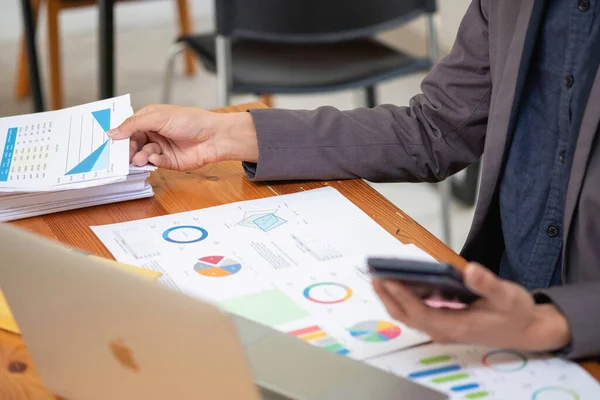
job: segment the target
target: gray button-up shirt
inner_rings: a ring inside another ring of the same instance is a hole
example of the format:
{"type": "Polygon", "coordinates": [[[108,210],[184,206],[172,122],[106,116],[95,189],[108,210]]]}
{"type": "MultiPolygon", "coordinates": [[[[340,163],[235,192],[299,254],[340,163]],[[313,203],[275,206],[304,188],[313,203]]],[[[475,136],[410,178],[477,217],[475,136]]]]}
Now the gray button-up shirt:
{"type": "Polygon", "coordinates": [[[546,16],[541,26],[535,51],[532,58],[508,157],[500,188],[500,208],[505,250],[499,272],[501,277],[521,283],[529,289],[542,288],[561,284],[560,258],[562,247],[564,206],[570,168],[581,120],[598,63],[592,61],[594,52],[600,51],[600,0],[546,0],[546,16]]]}

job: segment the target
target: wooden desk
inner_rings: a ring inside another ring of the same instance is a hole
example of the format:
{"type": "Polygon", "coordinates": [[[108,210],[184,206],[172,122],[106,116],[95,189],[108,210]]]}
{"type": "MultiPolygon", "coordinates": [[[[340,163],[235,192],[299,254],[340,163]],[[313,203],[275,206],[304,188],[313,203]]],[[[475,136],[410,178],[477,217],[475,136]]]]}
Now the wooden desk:
{"type": "MultiPolygon", "coordinates": [[[[192,173],[179,173],[163,170],[154,172],[150,181],[156,193],[154,198],[90,208],[19,221],[14,224],[66,244],[97,255],[111,258],[110,254],[90,230],[89,226],[122,222],[209,207],[237,201],[255,199],[297,192],[327,186],[334,187],[386,229],[404,243],[413,243],[441,261],[448,261],[463,267],[466,261],[361,180],[324,182],[281,183],[276,184],[252,183],[245,176],[239,163],[226,162],[205,167],[192,173]]],[[[54,398],[43,387],[23,343],[18,336],[0,331],[0,399],[32,399],[39,400],[54,398]]],[[[588,363],[584,367],[600,381],[600,364],[588,363]]],[[[260,103],[226,108],[222,112],[244,111],[249,107],[259,107],[260,103]]]]}

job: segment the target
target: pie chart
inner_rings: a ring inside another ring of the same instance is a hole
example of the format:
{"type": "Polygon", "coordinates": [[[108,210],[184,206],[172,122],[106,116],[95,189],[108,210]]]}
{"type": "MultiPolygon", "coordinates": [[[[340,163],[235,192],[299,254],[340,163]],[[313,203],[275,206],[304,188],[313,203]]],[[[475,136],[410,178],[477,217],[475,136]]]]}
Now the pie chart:
{"type": "Polygon", "coordinates": [[[373,320],[358,323],[348,329],[351,336],[359,340],[372,343],[381,342],[386,342],[396,338],[401,335],[401,329],[396,325],[390,322],[373,320]]]}
{"type": "Polygon", "coordinates": [[[242,265],[239,262],[223,256],[209,256],[200,258],[193,268],[200,275],[208,277],[225,277],[233,275],[237,273],[242,269],[242,265]]]}

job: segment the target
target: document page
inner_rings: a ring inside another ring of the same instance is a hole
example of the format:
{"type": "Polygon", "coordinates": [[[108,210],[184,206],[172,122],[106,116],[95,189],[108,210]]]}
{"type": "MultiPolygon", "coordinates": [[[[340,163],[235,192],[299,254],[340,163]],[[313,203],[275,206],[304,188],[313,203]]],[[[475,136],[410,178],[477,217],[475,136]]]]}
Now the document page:
{"type": "Polygon", "coordinates": [[[334,188],[323,188],[295,194],[237,203],[149,219],[91,228],[118,261],[161,272],[160,282],[175,289],[214,303],[226,310],[298,337],[317,346],[358,359],[363,359],[428,341],[428,337],[393,320],[388,314],[373,289],[365,262],[368,256],[391,256],[433,260],[428,255],[414,246],[403,245],[334,188]]]}
{"type": "Polygon", "coordinates": [[[508,399],[555,400],[591,400],[600,399],[600,386],[593,377],[575,363],[546,355],[539,354],[535,355],[510,350],[489,348],[478,346],[430,344],[371,359],[367,363],[384,370],[445,393],[453,400],[464,399],[504,400],[508,399]]]}
{"type": "Polygon", "coordinates": [[[53,190],[62,186],[77,184],[81,187],[95,180],[113,180],[127,176],[129,169],[129,140],[113,141],[107,136],[107,131],[123,122],[131,113],[130,97],[126,96],[96,102],[56,111],[3,118],[0,119],[0,191],[24,191],[53,190]]]}

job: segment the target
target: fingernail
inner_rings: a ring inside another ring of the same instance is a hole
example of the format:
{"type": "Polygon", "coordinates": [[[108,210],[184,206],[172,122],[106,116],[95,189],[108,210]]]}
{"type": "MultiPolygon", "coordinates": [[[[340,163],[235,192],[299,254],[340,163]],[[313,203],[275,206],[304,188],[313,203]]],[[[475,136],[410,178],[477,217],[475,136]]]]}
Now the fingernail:
{"type": "Polygon", "coordinates": [[[467,264],[464,271],[467,274],[471,274],[475,273],[476,269],[475,265],[473,264],[467,264]]]}
{"type": "Polygon", "coordinates": [[[482,277],[482,275],[476,265],[472,264],[468,264],[465,269],[464,273],[467,277],[467,281],[473,284],[477,284],[481,281],[482,277]]]}

